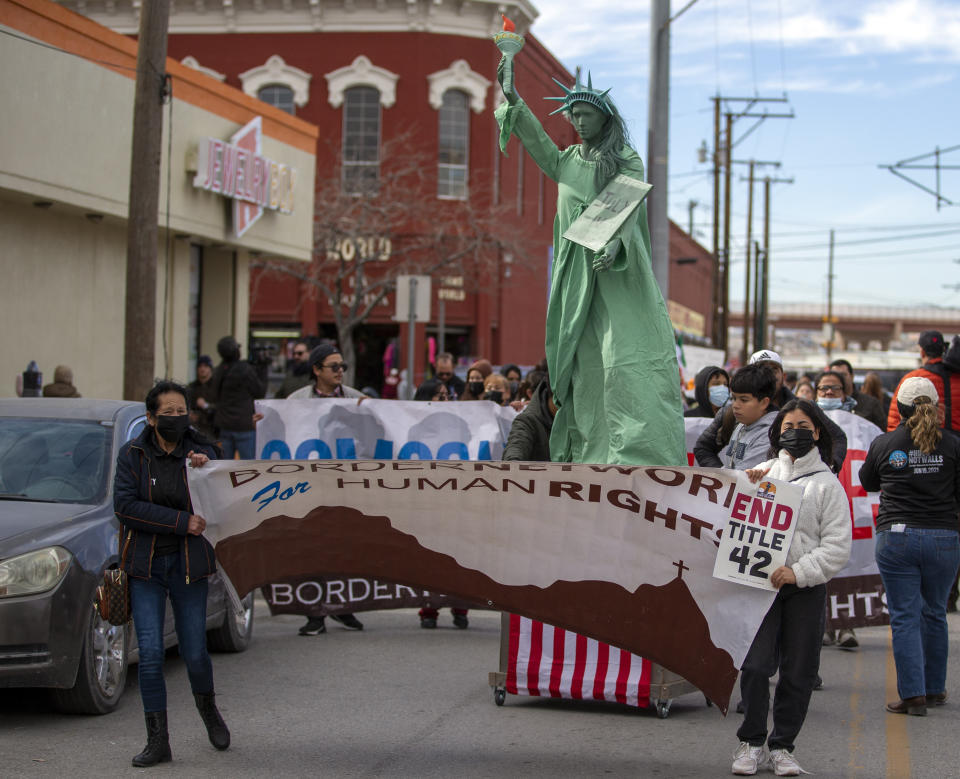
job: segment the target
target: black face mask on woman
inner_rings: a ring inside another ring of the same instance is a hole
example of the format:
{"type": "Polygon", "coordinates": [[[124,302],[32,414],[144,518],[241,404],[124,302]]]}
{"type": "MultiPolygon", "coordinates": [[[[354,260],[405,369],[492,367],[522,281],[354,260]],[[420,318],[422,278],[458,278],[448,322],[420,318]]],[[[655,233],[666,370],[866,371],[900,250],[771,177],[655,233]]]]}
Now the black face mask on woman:
{"type": "Polygon", "coordinates": [[[473,397],[478,398],[482,396],[484,389],[484,382],[471,381],[473,382],[468,382],[467,386],[469,391],[473,396],[473,397]]]}
{"type": "Polygon", "coordinates": [[[166,441],[172,443],[179,443],[190,426],[190,418],[188,414],[182,415],[157,415],[156,432],[166,441]]]}
{"type": "Polygon", "coordinates": [[[779,446],[795,458],[802,457],[814,448],[815,443],[812,430],[799,428],[793,428],[782,431],[779,441],[779,446]]]}

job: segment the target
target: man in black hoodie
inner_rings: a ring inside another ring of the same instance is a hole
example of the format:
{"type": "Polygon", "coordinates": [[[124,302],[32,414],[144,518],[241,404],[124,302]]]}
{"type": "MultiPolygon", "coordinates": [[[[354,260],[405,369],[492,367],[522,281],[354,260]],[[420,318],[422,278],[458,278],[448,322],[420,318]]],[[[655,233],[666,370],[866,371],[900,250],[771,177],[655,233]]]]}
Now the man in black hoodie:
{"type": "Polygon", "coordinates": [[[255,459],[256,454],[254,412],[254,400],[264,398],[266,390],[266,364],[259,371],[248,362],[240,360],[240,344],[231,336],[225,336],[218,341],[217,350],[223,361],[216,369],[211,380],[213,386],[215,409],[214,425],[220,430],[220,439],[224,459],[233,459],[236,452],[241,459],[255,459]]]}
{"type": "Polygon", "coordinates": [[[548,377],[545,376],[536,387],[530,401],[521,413],[514,420],[504,451],[502,459],[506,461],[550,461],[550,452],[549,439],[556,410],[548,377]]]}

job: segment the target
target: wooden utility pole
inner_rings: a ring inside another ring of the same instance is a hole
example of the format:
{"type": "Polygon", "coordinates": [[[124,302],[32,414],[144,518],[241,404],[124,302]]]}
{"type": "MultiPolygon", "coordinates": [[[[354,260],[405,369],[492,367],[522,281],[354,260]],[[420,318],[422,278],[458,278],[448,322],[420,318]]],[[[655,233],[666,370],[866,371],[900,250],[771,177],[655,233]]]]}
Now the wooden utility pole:
{"type": "Polygon", "coordinates": [[[764,181],[764,205],[763,266],[762,303],[760,321],[760,335],[762,342],[759,348],[767,348],[767,332],[769,309],[770,228],[770,193],[771,179],[768,175],[764,181]]]}
{"type": "MultiPolygon", "coordinates": [[[[758,316],[757,308],[759,304],[759,251],[754,253],[757,258],[756,267],[751,266],[751,252],[754,248],[752,238],[753,210],[753,197],[756,167],[764,167],[771,166],[779,168],[781,163],[775,161],[752,160],[730,160],[730,166],[737,164],[747,165],[749,169],[748,178],[740,180],[748,182],[748,198],[746,244],[745,290],[743,321],[743,347],[741,354],[744,365],[751,352],[749,346],[749,338],[751,330],[750,305],[750,286],[754,283],[754,319],[758,316]],[[755,276],[752,280],[751,273],[755,276]]],[[[753,350],[761,348],[754,339],[753,350]]],[[[755,333],[757,323],[753,322],[753,329],[755,333]]]]}
{"type": "Polygon", "coordinates": [[[722,290],[726,283],[726,278],[721,267],[720,242],[720,168],[722,158],[720,148],[720,98],[714,98],[714,131],[713,154],[713,209],[712,242],[714,268],[712,298],[712,341],[714,348],[726,348],[726,338],[722,328],[725,324],[725,310],[723,302],[722,290]]]}
{"type": "Polygon", "coordinates": [[[170,0],[147,0],[141,4],[133,124],[128,217],[124,345],[124,399],[142,400],[152,385],[155,375],[156,288],[158,239],[158,215],[163,125],[162,109],[165,101],[165,70],[170,0]]]}
{"type": "Polygon", "coordinates": [[[764,217],[762,263],[758,270],[760,281],[759,293],[755,297],[755,316],[757,324],[755,330],[755,349],[761,349],[768,348],[769,302],[770,245],[770,184],[775,183],[793,183],[793,178],[772,178],[768,176],[764,178],[764,217]]]}
{"type": "Polygon", "coordinates": [[[834,270],[834,241],[835,231],[831,228],[829,240],[828,281],[828,293],[826,323],[827,339],[826,343],[827,359],[828,365],[832,358],[832,353],[834,342],[835,330],[833,312],[833,292],[834,270]]]}
{"type": "Polygon", "coordinates": [[[754,299],[752,329],[753,348],[755,351],[764,348],[764,339],[760,333],[760,320],[762,316],[763,306],[762,296],[763,292],[763,269],[765,265],[764,253],[759,241],[754,240],[754,299]]]}
{"type": "Polygon", "coordinates": [[[670,27],[670,0],[651,0],[650,37],[650,69],[648,115],[647,178],[653,188],[647,200],[647,207],[651,246],[653,271],[665,302],[669,294],[669,261],[668,172],[670,27]]]}
{"type": "Polygon", "coordinates": [[[746,365],[750,352],[749,345],[750,317],[751,256],[752,240],[753,200],[755,161],[751,159],[748,163],[749,168],[748,179],[748,205],[747,210],[745,284],[744,315],[743,328],[742,365],[746,365]]]}
{"type": "MultiPolygon", "coordinates": [[[[714,345],[726,352],[728,344],[729,317],[730,273],[731,254],[730,248],[731,178],[733,161],[733,149],[768,118],[794,118],[792,110],[788,113],[771,113],[764,108],[760,113],[754,109],[761,104],[788,102],[786,96],[777,98],[718,96],[712,97],[714,104],[714,237],[715,277],[713,301],[714,319],[714,345]],[[733,124],[736,119],[755,119],[755,123],[735,141],[733,133],[733,124]],[[723,240],[721,249],[719,236],[720,230],[720,166],[725,166],[723,174],[723,240]],[[721,105],[742,104],[742,110],[733,111],[721,109],[721,105]],[[722,143],[720,133],[720,117],[722,113],[725,118],[725,130],[722,143]]],[[[684,10],[693,4],[688,3],[684,10]]]]}
{"type": "Polygon", "coordinates": [[[727,112],[725,126],[724,157],[725,170],[724,175],[724,223],[723,254],[722,323],[722,349],[726,352],[728,346],[729,324],[730,265],[731,221],[732,153],[732,137],[733,115],[727,112]]]}

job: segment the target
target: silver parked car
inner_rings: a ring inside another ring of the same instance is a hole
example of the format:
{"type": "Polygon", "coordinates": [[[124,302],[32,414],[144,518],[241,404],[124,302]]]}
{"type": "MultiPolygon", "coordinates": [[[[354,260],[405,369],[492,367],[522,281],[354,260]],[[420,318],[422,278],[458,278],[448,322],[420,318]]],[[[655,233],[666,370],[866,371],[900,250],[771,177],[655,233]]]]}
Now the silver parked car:
{"type": "MultiPolygon", "coordinates": [[[[118,566],[118,523],[114,517],[112,487],[117,454],[121,445],[141,432],[146,422],[143,403],[85,399],[21,398],[0,400],[0,687],[50,687],[55,705],[64,712],[107,713],[116,707],[124,689],[128,665],[138,659],[133,625],[114,626],[101,620],[94,606],[95,590],[106,568],[118,566]]],[[[219,575],[210,580],[208,608],[208,644],[212,650],[242,652],[251,639],[253,619],[253,595],[244,598],[242,613],[232,609],[219,575]]],[[[164,631],[167,647],[177,643],[169,607],[164,631]]]]}

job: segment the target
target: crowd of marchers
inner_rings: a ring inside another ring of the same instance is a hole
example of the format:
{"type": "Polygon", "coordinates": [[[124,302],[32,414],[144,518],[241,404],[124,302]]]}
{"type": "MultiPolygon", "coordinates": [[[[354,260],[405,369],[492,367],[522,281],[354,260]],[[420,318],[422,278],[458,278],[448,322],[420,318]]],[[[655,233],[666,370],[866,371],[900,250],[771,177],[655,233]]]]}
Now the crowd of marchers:
{"type": "Polygon", "coordinates": [[[859,645],[854,630],[825,631],[827,585],[849,559],[851,540],[851,509],[837,476],[846,458],[846,437],[836,414],[855,413],[878,428],[857,477],[864,490],[881,492],[876,524],[875,556],[889,611],[899,699],[885,704],[890,715],[926,716],[928,708],[945,705],[948,644],[947,611],[956,611],[960,540],[960,411],[960,336],[948,348],[940,331],[925,331],[918,340],[921,367],[906,374],[889,395],[874,373],[857,389],[851,363],[837,359],[815,377],[786,372],[781,355],[771,350],[758,351],[732,376],[719,365],[701,369],[695,382],[698,405],[686,415],[712,418],[693,447],[697,465],[743,470],[753,483],[764,477],[793,482],[804,488],[798,525],[785,565],[770,576],[778,591],[741,668],[739,712],[743,714],[731,771],[737,775],[754,775],[763,765],[771,765],[776,775],[793,776],[803,772],[793,752],[813,692],[824,685],[819,673],[820,647],[834,644],[851,651],[859,645]],[[769,683],[778,674],[769,730],[769,683]]]}
{"type": "MultiPolygon", "coordinates": [[[[852,528],[848,498],[837,477],[848,452],[840,414],[856,414],[878,428],[858,475],[862,487],[880,493],[875,552],[889,610],[899,698],[885,705],[889,714],[922,716],[947,702],[948,611],[956,611],[960,535],[960,407],[960,336],[948,348],[941,333],[927,330],[919,338],[920,368],[906,374],[890,393],[872,374],[857,388],[851,363],[837,359],[816,376],[792,374],[776,351],[760,350],[734,373],[716,365],[701,369],[695,380],[695,404],[685,415],[710,418],[693,448],[697,466],[742,470],[753,483],[765,477],[795,483],[804,491],[797,526],[784,564],[770,575],[777,592],[741,667],[739,712],[743,715],[731,772],[750,776],[767,764],[781,777],[802,773],[794,750],[813,692],[823,686],[819,673],[821,647],[835,644],[848,651],[858,647],[854,630],[825,631],[827,587],[849,560],[852,528]],[[778,678],[771,708],[769,683],[775,674],[778,678]]],[[[256,459],[256,402],[269,392],[265,362],[241,359],[241,346],[229,335],[218,342],[219,364],[206,355],[198,359],[196,379],[187,386],[160,380],[146,396],[146,429],[120,451],[114,492],[116,515],[122,526],[121,561],[130,578],[132,610],[140,652],[139,685],[147,727],[147,745],[132,761],[140,767],[171,760],[163,669],[163,614],[167,597],[172,604],[180,646],[197,707],[214,748],[228,749],[231,735],[215,703],[212,666],[205,642],[207,577],[217,569],[213,549],[204,536],[205,520],[193,513],[183,472],[187,462],[196,468],[215,458],[256,459]]],[[[411,393],[398,369],[387,371],[381,392],[344,383],[348,368],[336,343],[293,343],[286,375],[273,397],[295,399],[398,397],[431,402],[489,401],[518,410],[502,455],[504,460],[549,461],[551,428],[557,411],[545,362],[524,374],[517,365],[477,360],[459,377],[451,354],[438,354],[426,380],[411,393]]],[[[79,397],[69,367],[59,366],[50,394],[79,397]]],[[[324,617],[310,617],[298,632],[305,637],[327,632],[324,617]]],[[[363,624],[352,613],[332,616],[344,629],[363,630],[363,624]]],[[[433,608],[419,613],[422,628],[436,628],[439,613],[433,608]]],[[[452,609],[453,625],[464,630],[470,624],[466,609],[452,609]]]]}

